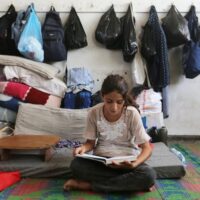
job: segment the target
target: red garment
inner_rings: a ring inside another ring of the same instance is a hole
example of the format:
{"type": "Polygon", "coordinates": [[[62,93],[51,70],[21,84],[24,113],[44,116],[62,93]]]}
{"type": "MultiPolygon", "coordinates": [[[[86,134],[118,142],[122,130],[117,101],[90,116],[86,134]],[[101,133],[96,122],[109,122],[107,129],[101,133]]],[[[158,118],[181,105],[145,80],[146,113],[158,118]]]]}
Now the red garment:
{"type": "Polygon", "coordinates": [[[15,171],[13,172],[0,172],[0,191],[1,191],[14,184],[20,180],[21,178],[20,172],[19,171],[15,171]]]}

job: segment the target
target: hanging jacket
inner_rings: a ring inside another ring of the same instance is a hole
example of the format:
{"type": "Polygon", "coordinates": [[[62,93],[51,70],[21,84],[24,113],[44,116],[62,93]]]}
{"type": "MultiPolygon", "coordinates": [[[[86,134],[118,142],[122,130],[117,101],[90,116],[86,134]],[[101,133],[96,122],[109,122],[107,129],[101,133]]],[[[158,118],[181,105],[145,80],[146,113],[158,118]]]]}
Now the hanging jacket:
{"type": "MultiPolygon", "coordinates": [[[[169,69],[168,52],[166,38],[163,30],[160,24],[159,25],[159,21],[156,10],[154,6],[151,6],[149,18],[145,26],[148,25],[148,29],[145,29],[152,32],[150,34],[152,38],[150,38],[155,44],[155,51],[150,56],[145,54],[141,50],[142,56],[146,59],[147,63],[147,67],[150,83],[152,87],[155,91],[160,91],[169,84],[169,69]]],[[[141,44],[143,47],[145,46],[144,41],[142,38],[141,44]]],[[[145,32],[144,28],[143,36],[149,34],[145,32]]]]}

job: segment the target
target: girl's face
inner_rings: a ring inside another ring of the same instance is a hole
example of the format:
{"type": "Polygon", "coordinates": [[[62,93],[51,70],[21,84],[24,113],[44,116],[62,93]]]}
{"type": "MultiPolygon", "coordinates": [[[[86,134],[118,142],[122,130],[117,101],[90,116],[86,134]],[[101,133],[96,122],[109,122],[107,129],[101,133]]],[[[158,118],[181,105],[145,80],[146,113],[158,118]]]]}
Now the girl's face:
{"type": "Polygon", "coordinates": [[[124,105],[124,101],[123,96],[119,93],[115,91],[112,92],[107,94],[106,93],[103,97],[104,105],[104,114],[107,119],[112,121],[113,120],[117,120],[121,115],[124,105]]]}

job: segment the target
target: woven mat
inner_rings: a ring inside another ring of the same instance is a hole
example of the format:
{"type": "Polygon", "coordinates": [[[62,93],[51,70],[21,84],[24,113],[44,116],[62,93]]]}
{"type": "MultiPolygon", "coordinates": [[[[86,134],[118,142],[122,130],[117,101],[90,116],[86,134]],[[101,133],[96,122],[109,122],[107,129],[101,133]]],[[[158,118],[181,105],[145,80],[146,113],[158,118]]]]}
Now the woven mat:
{"type": "Polygon", "coordinates": [[[123,193],[117,194],[106,194],[91,192],[72,191],[68,192],[64,192],[62,188],[65,180],[61,179],[23,179],[18,183],[12,186],[0,193],[0,200],[163,200],[200,200],[200,149],[200,144],[186,145],[174,144],[173,147],[182,152],[186,159],[187,164],[186,171],[187,171],[186,176],[181,179],[163,179],[157,180],[152,192],[145,192],[130,194],[123,193]]]}

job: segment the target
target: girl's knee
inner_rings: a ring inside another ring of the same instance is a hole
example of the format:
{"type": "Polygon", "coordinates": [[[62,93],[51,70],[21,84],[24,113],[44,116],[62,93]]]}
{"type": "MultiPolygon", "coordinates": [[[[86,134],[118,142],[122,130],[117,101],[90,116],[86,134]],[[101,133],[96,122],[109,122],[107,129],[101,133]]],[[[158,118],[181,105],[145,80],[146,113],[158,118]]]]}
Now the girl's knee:
{"type": "Polygon", "coordinates": [[[156,178],[156,173],[154,169],[149,167],[147,171],[146,172],[145,180],[146,179],[144,182],[146,183],[147,188],[149,188],[153,185],[154,185],[156,178]]]}
{"type": "Polygon", "coordinates": [[[70,165],[70,168],[73,174],[76,174],[78,172],[76,171],[82,170],[81,167],[81,165],[78,158],[76,158],[73,160],[72,161],[70,165]]]}

